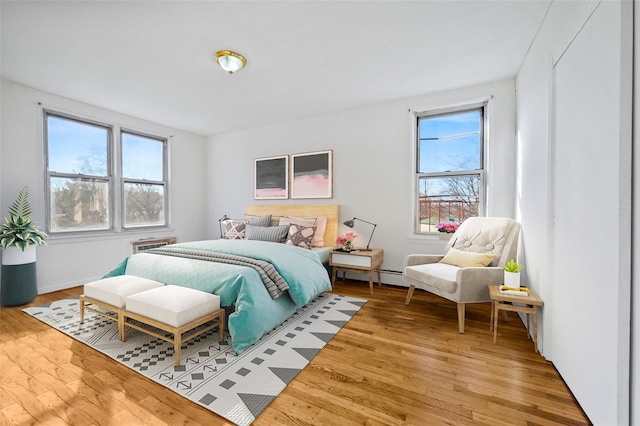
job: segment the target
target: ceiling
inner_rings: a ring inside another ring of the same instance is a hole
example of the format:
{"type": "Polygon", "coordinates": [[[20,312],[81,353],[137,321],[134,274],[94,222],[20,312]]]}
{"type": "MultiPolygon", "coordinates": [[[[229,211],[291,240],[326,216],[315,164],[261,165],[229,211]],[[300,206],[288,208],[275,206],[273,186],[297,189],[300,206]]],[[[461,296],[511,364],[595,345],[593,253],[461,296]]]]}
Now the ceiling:
{"type": "Polygon", "coordinates": [[[66,97],[204,136],[330,113],[515,76],[552,0],[458,1],[36,1],[1,1],[1,74],[3,78],[66,97]],[[247,68],[233,75],[227,74],[214,63],[213,52],[223,49],[235,50],[248,58],[247,68]]]}

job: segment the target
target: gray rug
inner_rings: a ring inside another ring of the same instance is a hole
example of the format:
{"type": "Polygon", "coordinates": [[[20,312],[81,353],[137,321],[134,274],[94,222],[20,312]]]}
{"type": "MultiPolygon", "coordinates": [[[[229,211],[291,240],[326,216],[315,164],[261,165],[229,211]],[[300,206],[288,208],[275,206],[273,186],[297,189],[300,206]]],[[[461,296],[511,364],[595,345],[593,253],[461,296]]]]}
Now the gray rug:
{"type": "Polygon", "coordinates": [[[25,308],[24,311],[43,322],[109,356],[119,362],[188,399],[239,425],[250,425],[261,413],[366,302],[366,300],[332,294],[323,294],[288,318],[284,323],[266,335],[238,356],[230,344],[229,335],[225,341],[219,342],[217,330],[210,331],[183,344],[181,366],[175,368],[172,344],[128,327],[126,343],[118,339],[116,323],[86,310],[84,324],[79,324],[79,302],[77,298],[57,301],[47,305],[25,308]]]}

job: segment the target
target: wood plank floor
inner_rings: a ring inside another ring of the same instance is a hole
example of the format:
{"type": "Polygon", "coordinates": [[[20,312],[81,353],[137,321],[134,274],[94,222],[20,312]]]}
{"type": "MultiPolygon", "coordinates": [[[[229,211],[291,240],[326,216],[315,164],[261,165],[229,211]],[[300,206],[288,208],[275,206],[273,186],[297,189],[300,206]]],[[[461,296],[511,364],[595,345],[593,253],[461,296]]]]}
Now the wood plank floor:
{"type": "MultiPolygon", "coordinates": [[[[255,425],[459,425],[474,424],[497,425],[580,425],[591,424],[552,365],[535,353],[522,322],[511,312],[509,324],[500,319],[498,341],[494,346],[489,326],[490,304],[468,305],[465,335],[457,334],[457,316],[455,304],[422,291],[416,291],[409,307],[403,305],[407,289],[389,286],[375,287],[373,296],[369,294],[367,284],[359,280],[336,284],[335,293],[364,298],[370,300],[256,420],[255,425]]],[[[20,307],[1,307],[0,315],[0,425],[225,425],[229,422],[23,313],[20,307]]],[[[32,305],[80,295],[81,287],[38,296],[32,305]]]]}

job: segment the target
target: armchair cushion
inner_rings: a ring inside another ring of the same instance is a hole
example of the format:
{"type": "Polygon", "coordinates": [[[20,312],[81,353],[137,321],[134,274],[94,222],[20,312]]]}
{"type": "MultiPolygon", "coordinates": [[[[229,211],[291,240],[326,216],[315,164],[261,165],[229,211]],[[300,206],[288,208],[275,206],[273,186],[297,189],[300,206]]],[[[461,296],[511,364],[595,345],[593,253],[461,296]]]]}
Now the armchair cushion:
{"type": "Polygon", "coordinates": [[[429,263],[427,264],[423,264],[405,267],[404,272],[404,276],[409,279],[425,283],[438,288],[448,293],[455,293],[458,286],[456,279],[459,268],[455,266],[442,263],[429,263]]]}
{"type": "Polygon", "coordinates": [[[451,247],[440,262],[443,263],[460,267],[484,267],[489,265],[495,257],[495,255],[488,253],[466,252],[452,248],[451,247]]]}

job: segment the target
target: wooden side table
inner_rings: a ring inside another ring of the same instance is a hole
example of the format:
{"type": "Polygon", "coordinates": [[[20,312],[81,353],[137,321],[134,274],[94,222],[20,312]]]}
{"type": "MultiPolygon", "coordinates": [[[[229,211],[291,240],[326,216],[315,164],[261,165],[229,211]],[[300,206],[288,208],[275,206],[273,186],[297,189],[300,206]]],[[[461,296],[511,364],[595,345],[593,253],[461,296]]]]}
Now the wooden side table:
{"type": "Polygon", "coordinates": [[[370,293],[373,294],[373,272],[377,270],[378,276],[378,284],[381,285],[381,276],[380,267],[383,261],[383,250],[375,248],[368,250],[359,250],[351,252],[347,252],[335,250],[330,253],[329,263],[333,270],[332,275],[332,286],[334,286],[338,270],[343,271],[343,281],[345,278],[346,272],[367,273],[369,281],[370,293]]]}
{"type": "Polygon", "coordinates": [[[498,314],[500,310],[526,313],[526,324],[528,329],[530,325],[529,320],[529,316],[531,313],[533,317],[534,343],[534,349],[536,353],[538,352],[537,345],[537,307],[545,304],[534,291],[530,289],[527,296],[522,296],[500,293],[498,285],[488,285],[489,292],[492,303],[491,314],[491,321],[490,328],[494,333],[494,345],[497,338],[498,314]]]}

